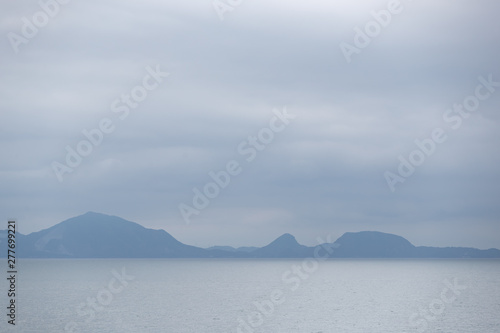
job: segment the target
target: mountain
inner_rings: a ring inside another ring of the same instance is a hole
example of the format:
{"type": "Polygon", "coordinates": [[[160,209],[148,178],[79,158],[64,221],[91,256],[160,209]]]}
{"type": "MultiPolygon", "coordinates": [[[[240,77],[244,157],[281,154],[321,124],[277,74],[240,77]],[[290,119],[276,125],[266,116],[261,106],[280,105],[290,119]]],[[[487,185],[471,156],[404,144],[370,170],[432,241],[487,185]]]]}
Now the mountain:
{"type": "MultiPolygon", "coordinates": [[[[235,248],[226,246],[217,246],[205,249],[181,243],[164,230],[153,230],[115,216],[111,216],[92,212],[66,220],[49,228],[26,235],[16,233],[16,257],[41,258],[299,258],[314,257],[315,247],[309,247],[299,244],[292,234],[284,234],[262,248],[248,247],[235,248]]],[[[500,258],[500,250],[496,249],[481,250],[473,248],[455,247],[444,248],[415,246],[401,236],[373,231],[346,232],[332,244],[320,245],[331,252],[330,258],[500,258]]],[[[0,231],[0,257],[5,257],[7,252],[7,230],[0,231]]],[[[323,249],[320,256],[327,252],[323,249]]]]}
{"type": "Polygon", "coordinates": [[[252,257],[259,258],[297,258],[312,257],[314,248],[301,245],[296,241],[295,237],[288,233],[281,236],[272,242],[268,245],[261,248],[255,250],[250,253],[252,257]]]}
{"type": "Polygon", "coordinates": [[[416,247],[403,237],[391,234],[373,231],[365,231],[361,232],[348,232],[341,236],[334,244],[340,245],[331,256],[337,258],[500,258],[500,250],[496,249],[481,250],[473,248],[457,247],[447,247],[443,248],[437,247],[416,247]]]}
{"type": "Polygon", "coordinates": [[[206,249],[209,250],[217,250],[231,252],[237,252],[237,249],[233,247],[229,246],[213,246],[206,249]]]}
{"type": "Polygon", "coordinates": [[[500,250],[496,249],[480,250],[475,248],[461,247],[447,247],[443,248],[429,247],[425,247],[416,247],[416,257],[421,258],[486,258],[500,258],[500,250]]]}
{"type": "Polygon", "coordinates": [[[380,232],[370,231],[365,231],[361,232],[348,232],[341,236],[335,243],[339,246],[334,253],[334,256],[340,258],[410,258],[415,257],[415,246],[411,244],[408,240],[400,236],[380,232]]]}
{"type": "Polygon", "coordinates": [[[164,230],[158,230],[148,229],[140,225],[115,216],[111,216],[89,212],[83,215],[69,219],[47,229],[27,235],[18,248],[19,255],[24,257],[57,258],[102,258],[106,257],[121,258],[137,258],[146,257],[150,258],[163,257],[207,257],[208,255],[205,250],[192,246],[186,245],[178,241],[164,230]]]}

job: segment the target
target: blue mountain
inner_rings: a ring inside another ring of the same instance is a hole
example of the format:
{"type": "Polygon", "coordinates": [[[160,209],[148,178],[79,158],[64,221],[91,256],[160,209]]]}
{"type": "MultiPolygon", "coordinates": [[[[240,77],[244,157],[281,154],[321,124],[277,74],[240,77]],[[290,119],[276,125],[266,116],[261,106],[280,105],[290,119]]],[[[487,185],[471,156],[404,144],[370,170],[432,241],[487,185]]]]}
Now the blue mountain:
{"type": "MultiPolygon", "coordinates": [[[[26,235],[16,234],[17,246],[16,251],[17,257],[44,258],[300,258],[313,257],[315,248],[302,245],[291,234],[284,234],[269,244],[261,248],[249,247],[235,249],[231,247],[218,246],[206,249],[184,244],[165,231],[146,228],[136,223],[125,220],[119,217],[91,212],[74,217],[46,229],[26,235]]],[[[332,258],[500,258],[500,250],[496,249],[481,250],[473,248],[455,247],[442,248],[434,247],[416,247],[401,236],[373,231],[346,232],[332,244],[332,258]]],[[[7,252],[7,231],[0,231],[0,256],[5,257],[7,252]]]]}

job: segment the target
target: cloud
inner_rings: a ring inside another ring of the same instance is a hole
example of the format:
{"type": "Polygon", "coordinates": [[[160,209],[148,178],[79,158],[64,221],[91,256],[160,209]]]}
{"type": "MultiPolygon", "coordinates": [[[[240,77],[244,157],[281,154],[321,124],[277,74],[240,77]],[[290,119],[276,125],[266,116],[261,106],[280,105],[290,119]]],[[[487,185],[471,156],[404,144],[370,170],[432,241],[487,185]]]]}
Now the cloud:
{"type": "MultiPolygon", "coordinates": [[[[342,42],[352,43],[356,26],[362,28],[374,17],[369,12],[387,9],[387,1],[334,2],[317,0],[312,2],[245,1],[220,21],[211,3],[154,1],[142,5],[132,1],[69,2],[16,54],[5,37],[0,45],[2,78],[0,82],[1,211],[22,221],[23,232],[35,231],[89,210],[115,214],[151,227],[166,229],[182,241],[202,245],[254,245],[264,232],[269,241],[287,231],[296,235],[298,240],[311,245],[319,235],[371,229],[408,235],[415,244],[500,247],[499,240],[490,235],[498,228],[498,159],[497,154],[500,92],[496,92],[454,132],[442,118],[446,110],[474,92],[479,76],[491,76],[500,82],[498,37],[500,32],[497,3],[401,1],[404,10],[347,64],[338,44],[342,42]],[[242,162],[243,172],[187,227],[178,212],[178,203],[191,201],[193,189],[210,181],[209,172],[221,170],[232,158],[242,162]],[[414,141],[428,138],[436,126],[445,129],[449,138],[392,194],[383,178],[384,171],[398,169],[398,155],[407,156],[416,148],[414,141]],[[85,138],[81,131],[97,128],[101,119],[110,118],[116,127],[60,184],[51,167],[52,161],[64,162],[67,146],[74,147],[85,138]],[[269,124],[273,109],[285,107],[297,118],[248,164],[238,152],[237,145],[269,124]],[[122,121],[111,109],[112,102],[141,83],[148,67],[159,66],[171,75],[122,121]],[[473,224],[481,226],[471,239],[467,239],[473,224]]],[[[41,10],[37,2],[2,3],[0,34],[21,33],[22,18],[41,10]]]]}

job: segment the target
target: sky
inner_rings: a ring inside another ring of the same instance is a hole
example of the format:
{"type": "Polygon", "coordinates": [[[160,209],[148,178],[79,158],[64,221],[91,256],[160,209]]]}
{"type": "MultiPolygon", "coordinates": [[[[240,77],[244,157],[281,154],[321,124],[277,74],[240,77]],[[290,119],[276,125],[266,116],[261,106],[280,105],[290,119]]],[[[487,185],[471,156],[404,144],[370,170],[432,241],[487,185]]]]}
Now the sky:
{"type": "Polygon", "coordinates": [[[318,237],[335,239],[348,231],[374,230],[402,235],[416,245],[500,248],[500,115],[500,37],[499,4],[496,0],[342,1],[212,0],[200,1],[90,1],[46,0],[38,1],[3,1],[0,5],[0,213],[4,222],[14,217],[22,234],[37,231],[88,211],[116,215],[149,228],[165,230],[184,243],[205,247],[216,245],[263,246],[284,233],[292,233],[302,245],[317,245],[318,237]]]}

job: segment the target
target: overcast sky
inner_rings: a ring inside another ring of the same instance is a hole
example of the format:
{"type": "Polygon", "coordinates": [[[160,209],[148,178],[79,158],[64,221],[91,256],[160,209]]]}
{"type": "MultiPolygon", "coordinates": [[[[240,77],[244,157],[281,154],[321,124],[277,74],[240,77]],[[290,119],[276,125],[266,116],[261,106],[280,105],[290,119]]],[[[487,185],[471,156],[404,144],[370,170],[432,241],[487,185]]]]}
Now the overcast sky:
{"type": "Polygon", "coordinates": [[[37,231],[88,211],[116,215],[154,229],[164,229],[182,242],[203,247],[212,245],[263,246],[287,231],[301,243],[315,246],[317,237],[338,237],[348,231],[374,230],[399,234],[417,245],[500,247],[500,181],[499,134],[500,76],[500,4],[496,1],[383,1],[305,1],[245,0],[219,3],[218,11],[211,0],[199,1],[75,1],[46,7],[47,15],[37,1],[3,1],[0,6],[0,152],[0,210],[2,219],[17,218],[22,234],[37,231]],[[193,207],[194,187],[202,191],[212,180],[208,173],[224,170],[233,162],[229,183],[209,199],[209,206],[192,213],[187,224],[178,207],[193,207]],[[70,173],[66,158],[68,148],[88,153],[70,173]],[[411,156],[418,164],[411,175],[399,175],[400,155],[407,161],[411,156]],[[81,133],[101,127],[109,133],[95,134],[93,144],[81,133]],[[449,110],[466,100],[473,112],[449,110]],[[427,143],[428,155],[417,152],[416,139],[427,143]],[[133,92],[138,102],[125,101],[133,92]],[[437,128],[436,143],[428,143],[437,128]],[[389,172],[392,188],[386,178],[389,172]]]}

